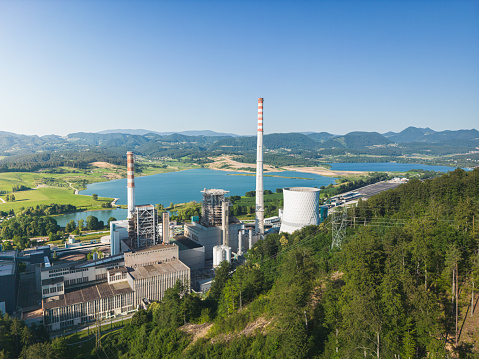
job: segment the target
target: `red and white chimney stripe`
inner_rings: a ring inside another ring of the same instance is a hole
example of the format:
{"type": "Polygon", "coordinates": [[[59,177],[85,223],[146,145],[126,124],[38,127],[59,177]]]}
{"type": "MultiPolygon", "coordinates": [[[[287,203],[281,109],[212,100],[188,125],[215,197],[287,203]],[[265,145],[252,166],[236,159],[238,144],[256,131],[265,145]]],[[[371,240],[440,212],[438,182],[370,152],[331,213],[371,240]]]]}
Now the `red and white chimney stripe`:
{"type": "Polygon", "coordinates": [[[133,188],[134,186],[134,157],[133,152],[127,152],[127,185],[129,188],[133,188]]]}
{"type": "Polygon", "coordinates": [[[263,132],[263,98],[258,98],[258,131],[263,132]]]}

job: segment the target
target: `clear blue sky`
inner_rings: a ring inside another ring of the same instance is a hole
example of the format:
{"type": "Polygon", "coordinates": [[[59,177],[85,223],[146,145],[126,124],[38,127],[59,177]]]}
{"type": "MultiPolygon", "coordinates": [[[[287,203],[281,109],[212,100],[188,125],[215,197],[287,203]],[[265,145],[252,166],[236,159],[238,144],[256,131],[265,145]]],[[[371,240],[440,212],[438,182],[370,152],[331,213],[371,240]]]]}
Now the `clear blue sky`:
{"type": "Polygon", "coordinates": [[[116,128],[141,128],[159,131],[176,131],[205,129],[253,135],[256,128],[257,97],[264,97],[265,132],[325,131],[340,134],[356,130],[385,132],[401,130],[410,125],[438,130],[479,128],[479,1],[388,0],[366,1],[284,1],[242,0],[152,1],[90,0],[46,1],[0,0],[0,130],[28,134],[64,134],[81,131],[92,132],[116,128]]]}

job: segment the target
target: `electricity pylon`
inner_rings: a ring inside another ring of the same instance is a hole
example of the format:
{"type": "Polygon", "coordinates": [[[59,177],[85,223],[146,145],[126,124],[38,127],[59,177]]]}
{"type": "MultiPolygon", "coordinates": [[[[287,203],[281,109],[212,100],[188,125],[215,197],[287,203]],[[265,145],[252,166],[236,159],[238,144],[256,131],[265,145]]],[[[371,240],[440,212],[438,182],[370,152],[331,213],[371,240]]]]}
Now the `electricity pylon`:
{"type": "Polygon", "coordinates": [[[332,239],[331,250],[335,247],[341,248],[341,246],[344,240],[346,235],[347,215],[347,208],[345,203],[341,208],[336,208],[333,213],[332,224],[332,239]]]}

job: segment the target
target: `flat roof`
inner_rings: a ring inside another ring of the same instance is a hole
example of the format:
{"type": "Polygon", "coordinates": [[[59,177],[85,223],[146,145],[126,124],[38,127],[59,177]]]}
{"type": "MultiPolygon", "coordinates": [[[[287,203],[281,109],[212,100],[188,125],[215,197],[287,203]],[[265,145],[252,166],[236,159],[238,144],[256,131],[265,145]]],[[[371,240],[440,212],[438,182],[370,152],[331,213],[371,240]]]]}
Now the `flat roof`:
{"type": "Polygon", "coordinates": [[[132,293],[133,291],[127,282],[118,282],[120,283],[110,284],[104,283],[72,291],[59,296],[56,296],[44,299],[43,304],[43,309],[49,309],[72,305],[74,304],[81,303],[128,293],[132,293]]]}
{"type": "Polygon", "coordinates": [[[111,275],[113,275],[117,273],[125,273],[127,272],[127,268],[123,266],[121,267],[113,268],[108,270],[108,273],[111,275]]]}
{"type": "Polygon", "coordinates": [[[22,313],[22,320],[29,320],[38,318],[43,317],[43,312],[42,308],[39,308],[39,309],[22,313]]]}
{"type": "Polygon", "coordinates": [[[203,246],[195,242],[183,235],[178,235],[171,239],[171,241],[177,244],[179,248],[179,250],[192,249],[201,247],[203,246]]]}
{"type": "Polygon", "coordinates": [[[14,274],[15,267],[15,263],[11,261],[0,261],[0,276],[3,276],[10,275],[14,274]]]}
{"type": "Polygon", "coordinates": [[[62,282],[64,281],[64,279],[61,275],[60,277],[56,277],[50,278],[43,280],[42,281],[42,286],[45,285],[50,285],[62,282]]]}
{"type": "Polygon", "coordinates": [[[129,273],[134,280],[143,278],[147,278],[176,272],[189,269],[185,264],[178,260],[171,261],[158,264],[150,265],[139,267],[129,269],[129,273]]]}
{"type": "MultiPolygon", "coordinates": [[[[131,252],[127,252],[130,253],[139,253],[144,252],[157,250],[171,248],[172,246],[172,244],[166,244],[162,243],[156,245],[143,248],[135,249],[131,252]]],[[[126,252],[125,254],[127,254],[126,252]]]]}

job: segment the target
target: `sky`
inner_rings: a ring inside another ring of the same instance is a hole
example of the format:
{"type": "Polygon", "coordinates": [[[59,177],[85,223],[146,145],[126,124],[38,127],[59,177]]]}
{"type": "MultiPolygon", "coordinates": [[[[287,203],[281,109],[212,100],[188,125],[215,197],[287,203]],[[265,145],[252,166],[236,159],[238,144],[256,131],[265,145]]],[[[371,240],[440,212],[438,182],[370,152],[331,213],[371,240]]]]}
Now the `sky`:
{"type": "Polygon", "coordinates": [[[0,0],[0,131],[37,135],[94,132],[110,129],[146,129],[156,131],[210,130],[247,135],[255,135],[258,97],[264,97],[264,133],[289,132],[326,132],[341,134],[356,131],[398,132],[409,126],[428,127],[438,131],[479,128],[479,1],[403,0],[350,1],[274,0],[129,1],[123,0],[0,0]]]}

